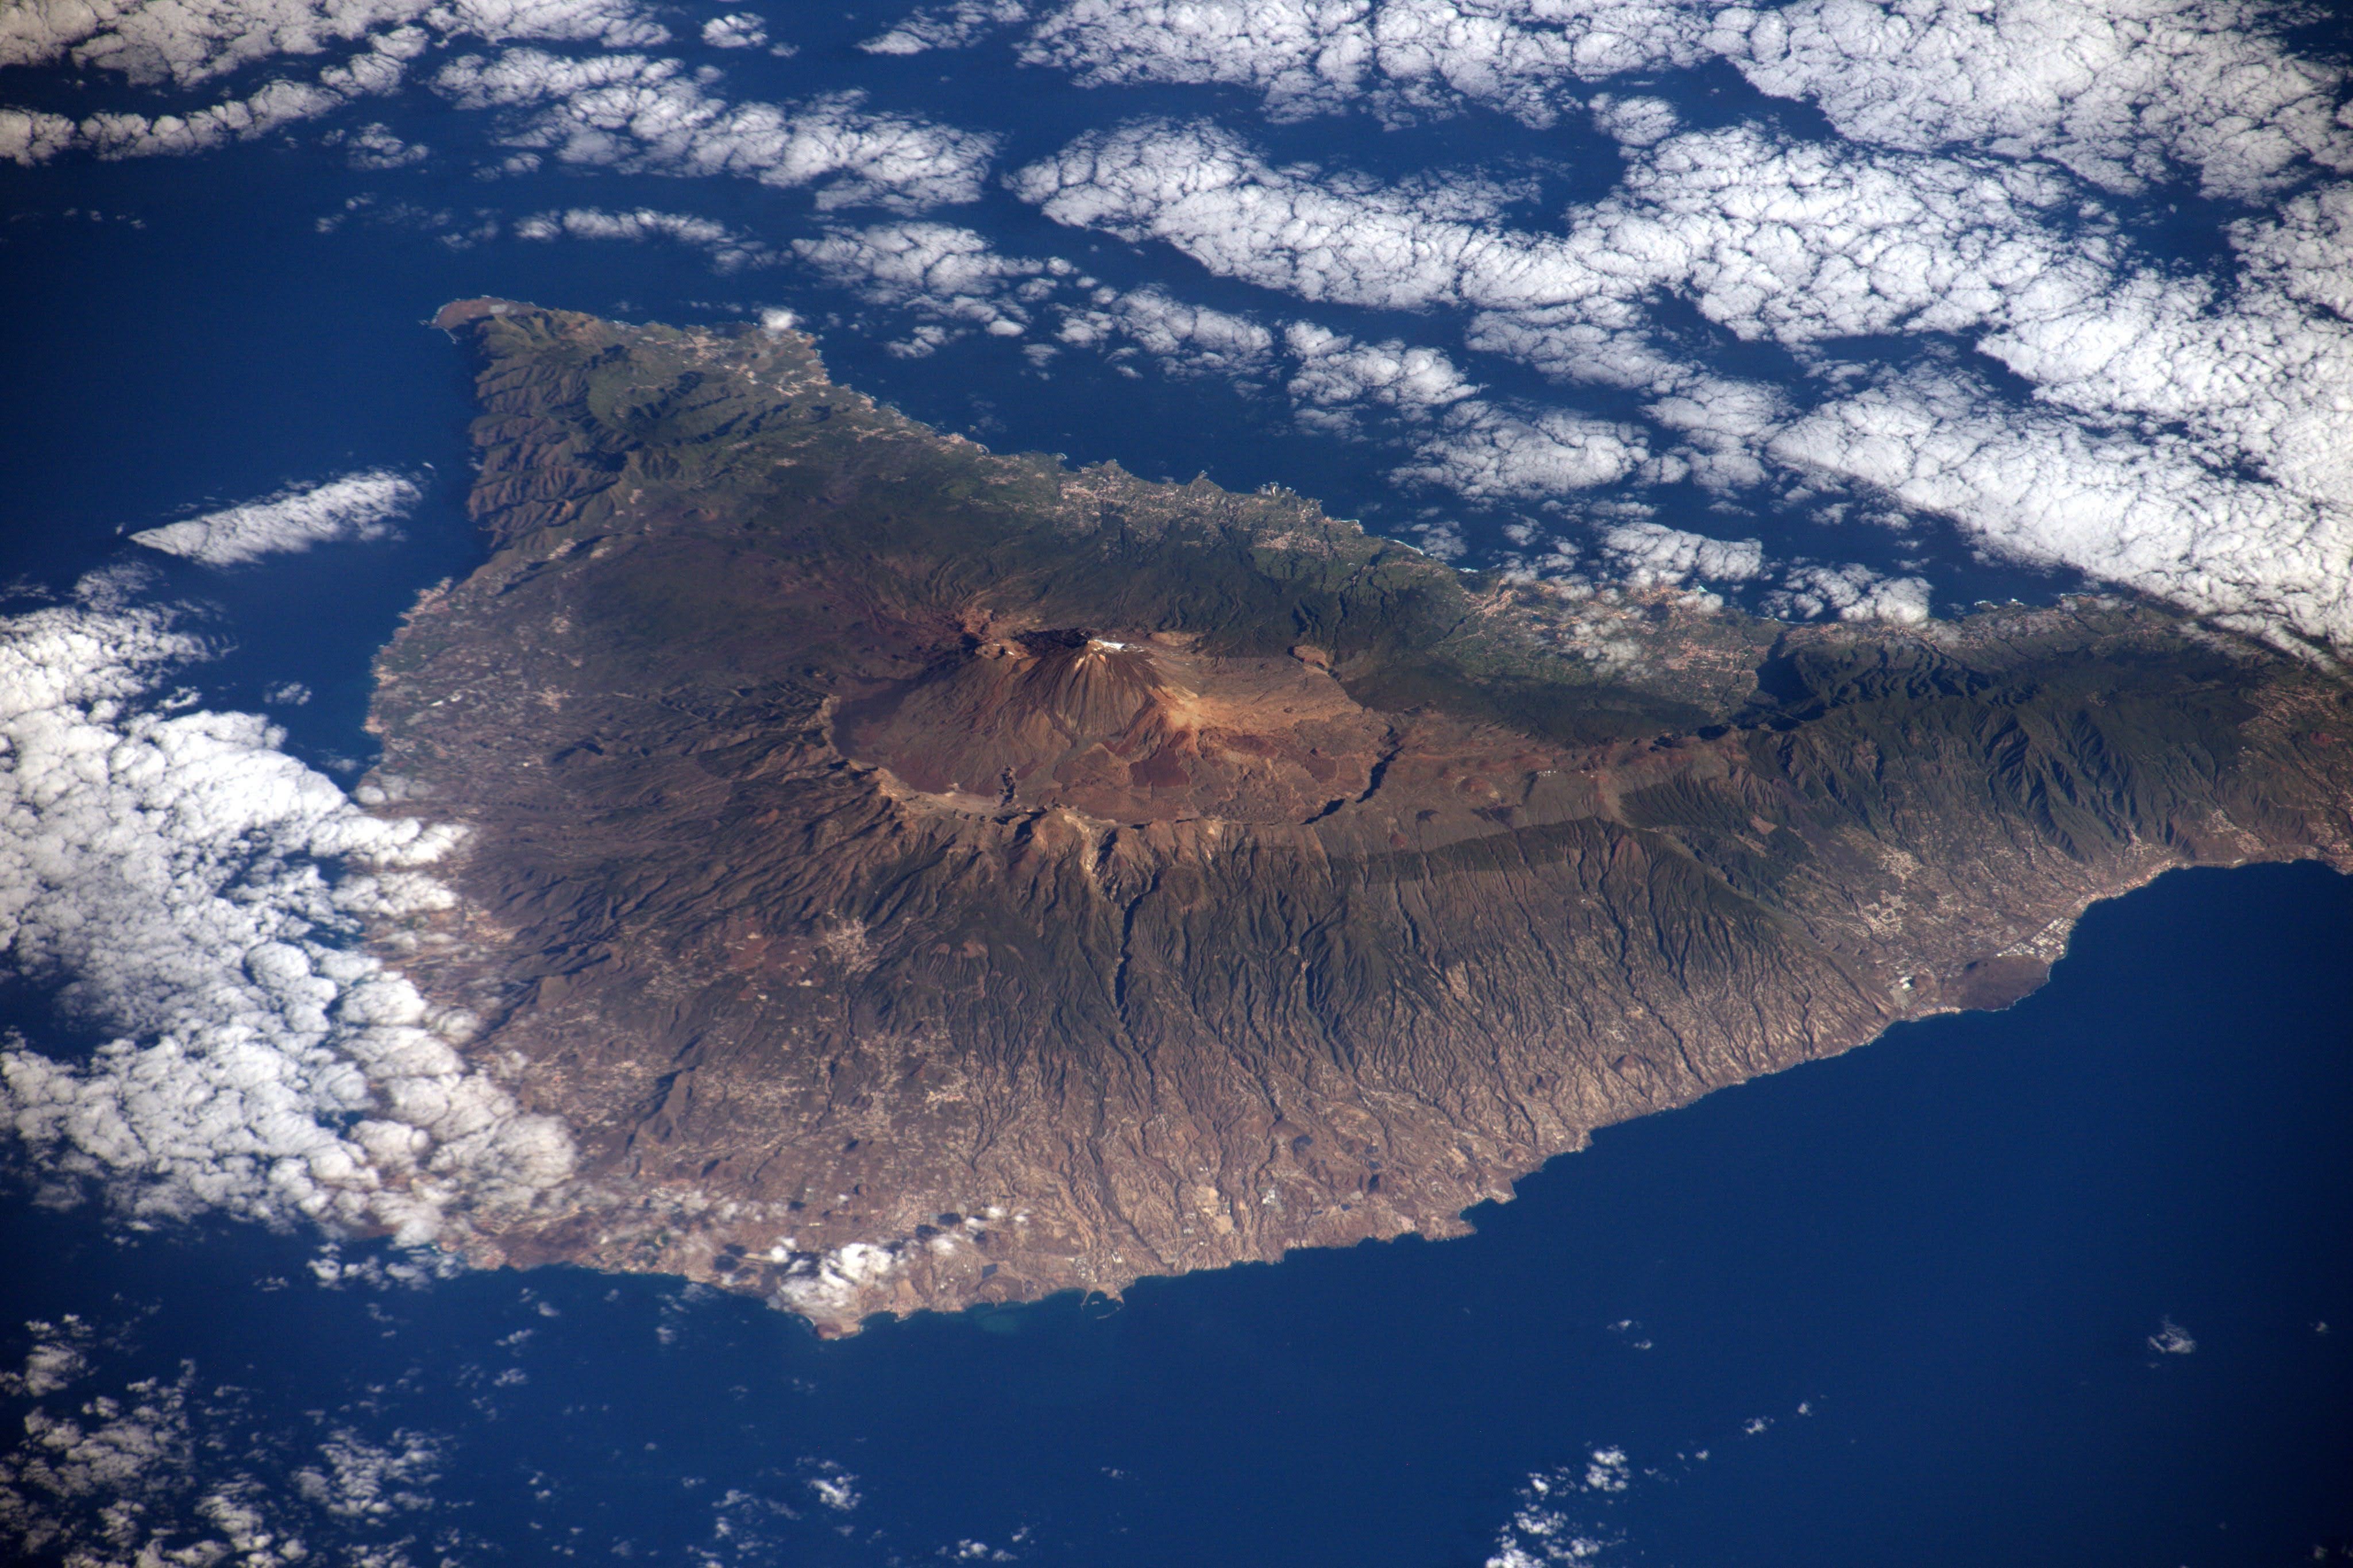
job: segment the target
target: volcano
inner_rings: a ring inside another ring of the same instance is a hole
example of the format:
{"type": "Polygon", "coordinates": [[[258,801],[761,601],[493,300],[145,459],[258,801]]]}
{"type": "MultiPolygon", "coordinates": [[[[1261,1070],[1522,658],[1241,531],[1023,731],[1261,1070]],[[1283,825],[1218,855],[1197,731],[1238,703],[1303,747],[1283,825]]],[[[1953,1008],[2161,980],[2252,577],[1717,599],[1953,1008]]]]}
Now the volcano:
{"type": "Polygon", "coordinates": [[[484,301],[443,315],[483,356],[475,509],[492,549],[475,574],[423,599],[376,665],[383,797],[465,827],[448,907],[371,933],[438,1008],[480,1021],[469,1058],[574,1135],[582,1173],[568,1189],[478,1225],[484,1257],[670,1271],[764,1297],[840,1332],[871,1313],[1016,1300],[1374,1237],[1459,1233],[1463,1211],[1604,1126],[1867,1041],[1898,1020],[2010,1002],[2040,984],[2082,909],[2177,866],[2306,857],[2353,865],[2353,701],[2337,676],[2158,606],[2090,597],[1914,626],[1761,622],[1675,590],[1608,594],[1461,572],[1276,489],[1245,495],[983,451],[832,383],[808,340],[788,331],[670,330],[484,301]]]}

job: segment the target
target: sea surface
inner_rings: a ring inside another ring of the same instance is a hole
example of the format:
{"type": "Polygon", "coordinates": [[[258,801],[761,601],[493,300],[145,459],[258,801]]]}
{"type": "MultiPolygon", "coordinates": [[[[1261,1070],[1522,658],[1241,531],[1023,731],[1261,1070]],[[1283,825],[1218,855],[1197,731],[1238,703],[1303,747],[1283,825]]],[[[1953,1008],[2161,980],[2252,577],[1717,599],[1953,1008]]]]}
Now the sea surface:
{"type": "Polygon", "coordinates": [[[1524,1182],[1515,1203],[1476,1210],[1472,1238],[1369,1245],[1021,1307],[882,1322],[831,1343],[762,1306],[667,1280],[561,1269],[385,1278],[400,1255],[228,1224],[126,1235],[86,1212],[0,1212],[0,1321],[100,1324],[90,1390],[186,1378],[195,1440],[259,1493],[295,1500],[327,1441],[428,1454],[387,1521],[343,1521],[348,1538],[439,1543],[451,1562],[626,1561],[812,1564],[1010,1560],[1035,1563],[1438,1568],[1498,1558],[1683,1565],[2272,1564],[2348,1561],[2353,1532],[2353,1185],[2346,1164],[2353,1108],[2353,882],[2307,866],[2179,873],[2090,914],[2047,988],[2010,1011],[1903,1026],[1877,1044],[1612,1130],[1524,1182]]]}
{"type": "MultiPolygon", "coordinates": [[[[298,1529],[310,1562],[877,1563],[1008,1560],[1045,1564],[1402,1568],[1555,1562],[1680,1565],[2108,1564],[2176,1568],[2353,1560],[2353,884],[2312,866],[2177,874],[2088,914],[2047,988],[2008,1012],[1908,1024],[1871,1047],[1605,1132],[1474,1214],[1472,1238],[1365,1246],[1029,1306],[881,1323],[836,1343],[762,1306],[662,1279],[451,1270],[386,1247],[217,1220],[139,1230],[11,1188],[0,1204],[0,1370],[62,1343],[82,1368],[69,1386],[0,1394],[0,1449],[28,1414],[161,1443],[144,1482],[80,1495],[214,1528],[240,1506],[268,1521],[241,1561],[271,1563],[298,1529]]],[[[808,313],[841,377],[984,439],[1247,487],[1275,479],[1373,516],[1383,485],[1343,447],[1271,431],[1244,401],[1072,371],[1041,381],[986,339],[923,363],[898,359],[776,277],[715,279],[699,258],[650,246],[452,247],[430,226],[334,226],[323,152],[269,144],[222,166],[79,164],[12,174],[0,353],[15,388],[0,433],[0,570],[24,605],[135,555],[121,533],[335,473],[385,464],[419,476],[427,496],[396,542],[333,545],[234,574],[150,558],[147,595],[187,605],[221,651],[184,679],[207,706],[252,709],[290,679],[313,699],[269,709],[294,753],[347,781],[366,761],[367,661],[420,589],[479,559],[462,513],[470,396],[460,354],[422,322],[449,297],[497,293],[652,320],[718,320],[781,301],[808,313]]],[[[0,989],[6,1024],[60,1053],[78,1046],[38,988],[0,989]]],[[[1955,556],[1940,582],[1951,595],[2050,592],[2051,581],[1955,556]]],[[[466,176],[415,170],[384,179],[437,212],[469,200],[466,176]]]]}

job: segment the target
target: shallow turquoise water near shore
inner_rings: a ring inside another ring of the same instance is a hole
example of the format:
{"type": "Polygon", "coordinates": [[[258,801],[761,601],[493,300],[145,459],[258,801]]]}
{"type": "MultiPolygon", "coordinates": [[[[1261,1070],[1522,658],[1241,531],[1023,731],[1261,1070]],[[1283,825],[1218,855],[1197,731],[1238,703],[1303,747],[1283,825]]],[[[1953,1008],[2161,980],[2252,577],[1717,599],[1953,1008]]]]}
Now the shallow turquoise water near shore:
{"type": "Polygon", "coordinates": [[[625,1554],[651,1562],[871,1563],[996,1553],[1042,1563],[1456,1564],[1583,1542],[1588,1561],[1688,1564],[2069,1563],[2222,1565],[2338,1559],[2353,1531],[2353,1186],[2344,1161],[2353,1114],[2353,882],[2302,866],[2179,874],[2089,915],[2049,987],[2011,1011],[1909,1025],[1869,1047],[1611,1131],[1525,1182],[1517,1203],[1475,1211],[1475,1237],[1366,1247],[1136,1287],[1123,1303],[1060,1298],[1030,1307],[885,1323],[830,1344],[760,1307],[662,1281],[557,1270],[322,1285],[317,1239],[227,1225],[138,1237],[110,1234],[90,1214],[8,1209],[1,1250],[41,1262],[0,1282],[0,1322],[81,1313],[116,1335],[80,1394],[191,1366],[199,1429],[289,1496],[320,1433],[423,1442],[436,1457],[406,1528],[474,1563],[625,1554]],[[2169,1324],[2196,1348],[2158,1350],[2169,1324]]]}

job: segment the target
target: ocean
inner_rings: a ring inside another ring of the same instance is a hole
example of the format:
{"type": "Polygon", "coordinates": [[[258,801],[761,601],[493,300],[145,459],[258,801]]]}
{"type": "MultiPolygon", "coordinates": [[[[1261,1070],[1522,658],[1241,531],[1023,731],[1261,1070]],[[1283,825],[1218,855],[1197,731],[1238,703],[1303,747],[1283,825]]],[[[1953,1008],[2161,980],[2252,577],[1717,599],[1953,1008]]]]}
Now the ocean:
{"type": "Polygon", "coordinates": [[[400,1254],[221,1222],[132,1235],[88,1212],[6,1207],[0,1321],[96,1324],[91,1389],[187,1378],[195,1441],[259,1492],[298,1500],[322,1442],[427,1455],[383,1516],[321,1517],[328,1539],[441,1541],[449,1561],[854,1563],[1007,1560],[1057,1564],[1442,1565],[1553,1561],[1668,1564],[2274,1564],[2344,1560],[2353,1536],[2353,1188],[2345,1160],[2353,1111],[2353,883],[2308,866],[2179,873],[2090,913],[2047,988],[2009,1011],[1904,1025],[1873,1046],[1609,1131],[1523,1182],[1514,1203],[1474,1210],[1475,1237],[1295,1254],[1281,1263],[1140,1283],[1126,1295],[887,1321],[833,1342],[759,1305],[669,1280],[556,1269],[385,1277],[400,1254]]]}

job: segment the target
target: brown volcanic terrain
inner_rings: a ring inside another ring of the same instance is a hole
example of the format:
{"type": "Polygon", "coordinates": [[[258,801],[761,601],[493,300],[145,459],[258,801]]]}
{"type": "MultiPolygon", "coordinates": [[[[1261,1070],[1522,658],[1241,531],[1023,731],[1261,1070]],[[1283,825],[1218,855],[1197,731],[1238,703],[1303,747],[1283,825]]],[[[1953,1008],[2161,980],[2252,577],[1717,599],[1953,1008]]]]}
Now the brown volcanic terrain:
{"type": "Polygon", "coordinates": [[[2353,864],[2353,702],[2339,679],[2150,607],[2092,598],[1911,628],[1765,624],[1672,595],[1595,598],[1457,573],[1276,490],[1247,496],[985,452],[835,386],[797,334],[633,326],[480,301],[441,318],[482,355],[476,510],[493,553],[466,582],[427,595],[377,664],[385,795],[473,830],[449,877],[459,908],[377,940],[433,998],[484,1018],[473,1059],[575,1132],[582,1174],[554,1206],[497,1225],[497,1257],[675,1272],[769,1296],[835,1331],[869,1313],[1018,1299],[1406,1232],[1459,1233],[1461,1211],[1602,1126],[1865,1041],[1902,1017],[2010,1002],[2039,984],[2080,910],[2174,866],[2308,856],[2353,864]]]}

